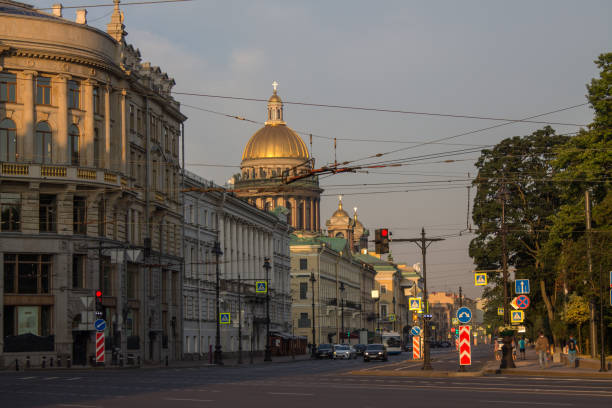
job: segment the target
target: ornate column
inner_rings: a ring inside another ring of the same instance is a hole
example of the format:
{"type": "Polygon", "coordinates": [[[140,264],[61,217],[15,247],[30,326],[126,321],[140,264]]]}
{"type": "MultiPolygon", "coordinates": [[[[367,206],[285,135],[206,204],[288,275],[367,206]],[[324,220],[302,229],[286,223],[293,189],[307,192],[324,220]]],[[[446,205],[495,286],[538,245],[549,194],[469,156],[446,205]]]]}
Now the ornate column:
{"type": "MultiPolygon", "coordinates": [[[[124,174],[128,174],[127,152],[128,148],[127,137],[127,106],[126,102],[127,90],[122,88],[121,95],[121,102],[120,106],[121,112],[121,165],[116,167],[124,174]]],[[[165,176],[160,174],[160,178],[165,176]]]]}
{"type": "Polygon", "coordinates": [[[315,216],[314,199],[310,198],[309,200],[310,204],[310,224],[309,229],[312,231],[316,230],[315,225],[316,224],[315,220],[315,216]]]}
{"type": "Polygon", "coordinates": [[[23,105],[23,122],[21,128],[24,130],[17,129],[17,148],[19,156],[19,161],[30,161],[33,159],[35,150],[34,141],[34,130],[35,126],[34,103],[35,99],[34,86],[34,80],[37,74],[37,71],[22,71],[17,75],[18,87],[23,90],[21,98],[17,92],[18,99],[23,105]]]}
{"type": "MultiPolygon", "coordinates": [[[[68,142],[68,132],[69,120],[68,115],[67,82],[71,77],[65,74],[59,74],[54,79],[56,93],[55,98],[58,107],[57,126],[53,143],[53,162],[58,163],[70,163],[70,156],[68,142]]],[[[82,134],[84,129],[82,129],[80,133],[82,134]]]]}
{"type": "Polygon", "coordinates": [[[103,136],[99,135],[99,139],[104,141],[104,146],[100,146],[100,152],[104,154],[103,160],[100,160],[100,165],[105,168],[110,169],[112,168],[111,159],[111,151],[110,147],[111,143],[111,116],[110,101],[111,89],[110,85],[103,86],[104,92],[104,113],[105,119],[103,136]]]}
{"type": "Polygon", "coordinates": [[[93,91],[93,87],[97,82],[91,79],[82,82],[82,107],[85,112],[85,116],[84,131],[80,138],[81,140],[81,150],[80,154],[81,158],[81,165],[92,167],[94,166],[94,149],[93,145],[94,141],[94,114],[93,91]]]}
{"type": "MultiPolygon", "coordinates": [[[[220,211],[217,215],[217,227],[219,232],[218,235],[218,241],[220,245],[221,250],[225,253],[225,244],[226,234],[224,216],[220,211]]],[[[219,266],[220,273],[223,274],[225,273],[225,265],[222,263],[220,263],[219,266]]],[[[220,261],[224,258],[220,258],[220,261]]]]}
{"type": "Polygon", "coordinates": [[[254,245],[254,229],[251,225],[248,230],[248,234],[249,268],[249,272],[250,278],[255,278],[256,270],[255,264],[254,245]]]}
{"type": "Polygon", "coordinates": [[[319,231],[320,231],[320,199],[316,199],[315,201],[316,205],[316,230],[319,231]]]}
{"type": "Polygon", "coordinates": [[[291,219],[291,225],[295,228],[297,224],[297,211],[298,213],[297,201],[293,196],[290,200],[292,208],[291,219]]]}

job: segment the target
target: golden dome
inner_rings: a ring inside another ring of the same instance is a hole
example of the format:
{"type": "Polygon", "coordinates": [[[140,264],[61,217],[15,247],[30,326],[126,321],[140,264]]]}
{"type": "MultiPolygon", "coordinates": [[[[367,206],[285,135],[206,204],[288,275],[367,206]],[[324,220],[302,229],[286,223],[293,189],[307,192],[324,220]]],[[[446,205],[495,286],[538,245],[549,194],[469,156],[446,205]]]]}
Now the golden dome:
{"type": "Polygon", "coordinates": [[[306,145],[296,132],[282,123],[277,125],[267,125],[260,129],[251,137],[244,150],[242,157],[243,161],[252,159],[275,158],[294,158],[307,160],[309,156],[308,150],[306,145]]]}
{"type": "Polygon", "coordinates": [[[268,102],[271,102],[282,103],[282,101],[281,99],[275,91],[272,96],[269,98],[268,102]]]}

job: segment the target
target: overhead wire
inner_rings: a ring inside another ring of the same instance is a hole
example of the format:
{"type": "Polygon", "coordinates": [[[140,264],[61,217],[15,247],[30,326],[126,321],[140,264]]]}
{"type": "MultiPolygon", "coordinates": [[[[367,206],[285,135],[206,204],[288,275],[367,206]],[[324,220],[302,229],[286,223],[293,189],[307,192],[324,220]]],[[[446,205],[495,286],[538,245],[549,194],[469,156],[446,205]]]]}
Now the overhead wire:
{"type": "MultiPolygon", "coordinates": [[[[198,1],[196,0],[150,0],[148,1],[140,1],[120,3],[121,7],[125,6],[140,5],[151,5],[167,3],[176,3],[198,1]]],[[[102,7],[114,7],[116,3],[104,3],[102,4],[93,4],[73,6],[62,6],[63,9],[93,8],[102,7]]],[[[42,8],[33,8],[36,10],[53,10],[53,7],[44,7],[42,8]]]]}

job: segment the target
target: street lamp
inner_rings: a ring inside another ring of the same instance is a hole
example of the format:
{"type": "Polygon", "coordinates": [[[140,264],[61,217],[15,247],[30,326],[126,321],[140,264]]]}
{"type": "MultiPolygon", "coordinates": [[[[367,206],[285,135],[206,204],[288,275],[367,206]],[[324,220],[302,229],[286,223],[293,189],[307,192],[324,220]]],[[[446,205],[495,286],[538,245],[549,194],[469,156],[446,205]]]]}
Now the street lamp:
{"type": "MultiPolygon", "coordinates": [[[[376,308],[377,328],[377,332],[380,333],[380,322],[379,305],[380,295],[378,290],[372,290],[371,292],[371,296],[374,300],[376,303],[376,308]]],[[[382,341],[382,336],[381,338],[381,343],[382,341]]]]}
{"type": "Polygon", "coordinates": [[[270,261],[269,257],[264,257],[264,263],[263,267],[266,272],[266,316],[267,314],[266,323],[266,339],[265,354],[264,361],[272,361],[271,356],[270,333],[270,323],[269,294],[270,290],[269,283],[269,272],[271,268],[270,261]]]}
{"type": "Polygon", "coordinates": [[[392,323],[393,327],[393,331],[395,331],[396,327],[395,326],[395,322],[397,318],[396,309],[396,300],[395,296],[393,296],[392,301],[393,307],[394,319],[392,323]]]}
{"type": "Polygon", "coordinates": [[[223,365],[222,356],[222,351],[220,339],[220,317],[219,298],[220,286],[219,258],[223,253],[220,248],[220,244],[217,240],[214,245],[213,249],[216,259],[216,283],[215,287],[216,315],[216,332],[215,343],[214,360],[214,364],[219,365],[223,365]]]}
{"type": "Polygon", "coordinates": [[[311,354],[312,358],[316,358],[316,353],[315,320],[315,297],[314,284],[316,281],[314,274],[314,272],[311,272],[310,280],[311,284],[312,296],[312,339],[311,354]]]}
{"type": "Polygon", "coordinates": [[[341,282],[339,289],[340,290],[341,304],[341,325],[342,333],[341,331],[342,344],[344,344],[344,295],[345,287],[343,282],[341,282]]]}

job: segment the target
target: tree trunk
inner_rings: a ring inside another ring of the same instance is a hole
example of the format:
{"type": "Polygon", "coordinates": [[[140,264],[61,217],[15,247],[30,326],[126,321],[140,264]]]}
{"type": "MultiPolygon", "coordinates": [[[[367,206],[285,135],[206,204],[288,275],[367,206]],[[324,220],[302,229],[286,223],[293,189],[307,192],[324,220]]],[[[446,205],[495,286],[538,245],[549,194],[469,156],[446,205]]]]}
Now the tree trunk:
{"type": "Polygon", "coordinates": [[[553,340],[555,345],[558,345],[558,339],[557,335],[553,329],[552,331],[552,323],[554,320],[554,312],[553,307],[547,294],[544,280],[540,280],[540,286],[541,294],[545,303],[547,312],[547,316],[549,321],[549,326],[551,326],[551,330],[553,335],[553,340]]]}
{"type": "Polygon", "coordinates": [[[582,347],[582,343],[581,324],[578,324],[578,348],[579,348],[578,352],[580,353],[584,353],[584,348],[582,347]]]}

